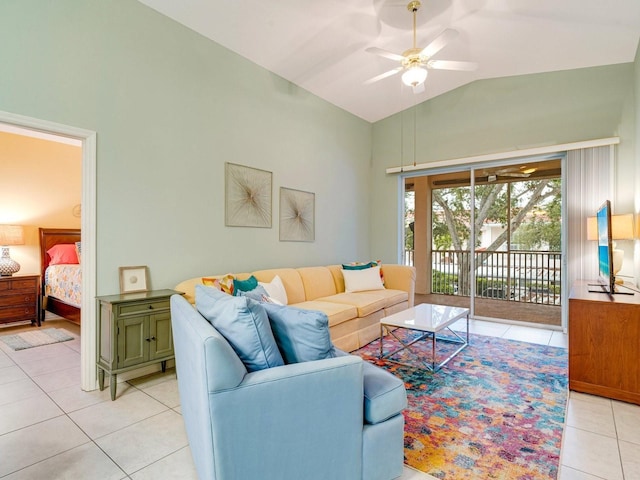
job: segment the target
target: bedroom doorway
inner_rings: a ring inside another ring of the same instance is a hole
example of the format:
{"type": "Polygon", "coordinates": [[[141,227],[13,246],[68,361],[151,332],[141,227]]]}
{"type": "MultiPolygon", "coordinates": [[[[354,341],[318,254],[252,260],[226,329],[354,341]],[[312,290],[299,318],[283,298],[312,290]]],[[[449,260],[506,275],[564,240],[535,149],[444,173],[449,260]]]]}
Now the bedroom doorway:
{"type": "MultiPolygon", "coordinates": [[[[33,135],[52,136],[64,141],[77,142],[81,147],[82,151],[81,170],[81,206],[82,210],[81,221],[82,240],[83,244],[81,268],[82,272],[82,283],[81,306],[82,313],[81,344],[81,386],[83,390],[94,390],[97,386],[97,378],[94,361],[96,354],[96,314],[94,300],[96,293],[96,199],[96,132],[75,127],[7,112],[0,111],[0,123],[7,129],[24,129],[33,135]]],[[[22,223],[29,223],[25,218],[22,223]]]]}

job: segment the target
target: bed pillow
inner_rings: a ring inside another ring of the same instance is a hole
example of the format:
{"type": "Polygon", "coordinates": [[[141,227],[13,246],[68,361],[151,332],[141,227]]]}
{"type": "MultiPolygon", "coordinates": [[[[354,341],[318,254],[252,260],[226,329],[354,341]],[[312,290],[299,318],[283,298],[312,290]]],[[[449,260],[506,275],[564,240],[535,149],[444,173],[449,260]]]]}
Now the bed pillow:
{"type": "Polygon", "coordinates": [[[271,282],[267,283],[263,282],[258,283],[267,291],[268,295],[271,299],[275,300],[275,303],[279,303],[283,305],[287,305],[288,301],[287,294],[281,279],[277,274],[271,282]]]}
{"type": "Polygon", "coordinates": [[[79,241],[77,242],[75,242],[76,255],[77,255],[79,265],[81,262],[81,242],[79,241]]]}
{"type": "Polygon", "coordinates": [[[77,264],[79,263],[75,244],[59,244],[50,248],[47,253],[50,257],[49,265],[66,264],[77,264]]]}
{"type": "Polygon", "coordinates": [[[233,297],[214,288],[196,284],[195,293],[195,304],[197,309],[221,334],[229,343],[242,361],[249,372],[283,365],[284,363],[275,341],[267,314],[262,305],[244,296],[233,297]]]}
{"type": "Polygon", "coordinates": [[[359,270],[347,270],[343,269],[342,271],[345,283],[345,293],[373,290],[377,290],[384,289],[384,287],[380,277],[380,266],[359,270]]]}
{"type": "Polygon", "coordinates": [[[276,342],[284,360],[287,364],[318,360],[336,357],[336,352],[330,338],[328,317],[325,313],[318,311],[301,309],[293,307],[266,303],[262,305],[267,313],[276,342]]]}

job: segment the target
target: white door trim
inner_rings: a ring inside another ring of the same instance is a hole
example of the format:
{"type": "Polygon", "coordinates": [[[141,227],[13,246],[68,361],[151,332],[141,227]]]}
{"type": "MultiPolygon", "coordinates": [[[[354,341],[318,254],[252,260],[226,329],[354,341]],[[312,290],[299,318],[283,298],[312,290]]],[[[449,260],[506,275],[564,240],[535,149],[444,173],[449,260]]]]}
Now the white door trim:
{"type": "Polygon", "coordinates": [[[0,122],[36,131],[79,140],[82,144],[82,212],[81,225],[83,246],[82,251],[83,258],[81,265],[82,272],[81,329],[81,389],[86,390],[93,390],[97,388],[97,377],[95,365],[96,351],[96,306],[95,302],[96,292],[96,159],[96,132],[44,120],[24,116],[8,112],[0,111],[0,122]]]}

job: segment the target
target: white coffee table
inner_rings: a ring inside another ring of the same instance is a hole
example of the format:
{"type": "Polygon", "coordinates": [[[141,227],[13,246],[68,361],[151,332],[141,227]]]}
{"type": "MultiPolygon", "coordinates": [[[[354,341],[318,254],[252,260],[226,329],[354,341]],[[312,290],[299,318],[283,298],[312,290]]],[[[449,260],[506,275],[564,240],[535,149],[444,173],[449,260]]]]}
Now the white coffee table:
{"type": "Polygon", "coordinates": [[[419,363],[421,368],[425,368],[432,372],[438,371],[469,344],[469,309],[465,308],[431,304],[420,304],[411,308],[380,319],[380,351],[379,358],[403,365],[413,367],[417,366],[394,360],[390,357],[406,349],[419,363]],[[410,347],[416,343],[430,337],[432,344],[432,353],[431,362],[425,361],[410,347]],[[442,361],[437,361],[437,340],[444,342],[459,344],[459,348],[442,361]],[[383,342],[385,329],[403,346],[391,352],[384,354],[383,342]],[[423,332],[421,335],[407,343],[396,334],[395,329],[402,329],[423,332]],[[458,320],[466,317],[466,339],[450,329],[451,325],[458,320]],[[436,335],[446,329],[455,337],[444,337],[436,335]]]}

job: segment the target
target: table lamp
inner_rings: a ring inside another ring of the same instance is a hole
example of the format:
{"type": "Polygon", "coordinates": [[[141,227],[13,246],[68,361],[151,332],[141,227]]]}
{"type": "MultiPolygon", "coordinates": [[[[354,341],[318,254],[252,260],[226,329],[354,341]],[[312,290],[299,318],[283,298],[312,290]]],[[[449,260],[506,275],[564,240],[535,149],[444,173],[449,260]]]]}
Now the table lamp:
{"type": "Polygon", "coordinates": [[[11,259],[9,253],[9,246],[24,244],[24,231],[22,226],[10,225],[0,225],[0,246],[1,250],[0,263],[0,276],[11,276],[20,270],[20,266],[19,263],[11,259]]]}
{"type": "MultiPolygon", "coordinates": [[[[624,258],[624,251],[616,248],[615,240],[634,240],[633,214],[621,214],[619,215],[612,215],[611,220],[611,231],[613,243],[613,248],[612,252],[613,260],[613,275],[615,276],[621,269],[624,258]]],[[[587,228],[587,240],[598,240],[597,233],[596,217],[588,217],[587,228]]]]}

